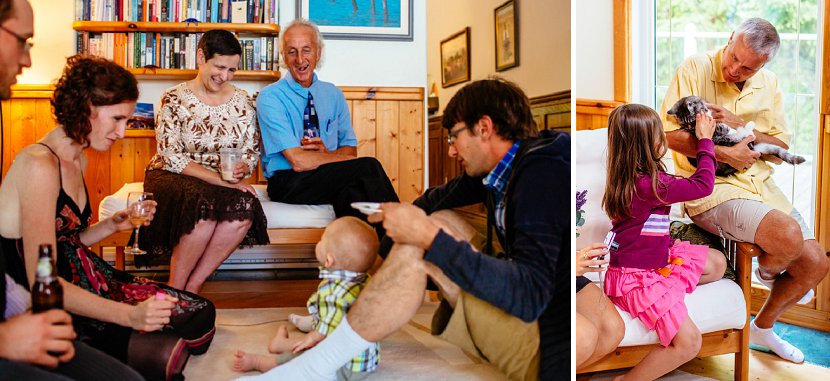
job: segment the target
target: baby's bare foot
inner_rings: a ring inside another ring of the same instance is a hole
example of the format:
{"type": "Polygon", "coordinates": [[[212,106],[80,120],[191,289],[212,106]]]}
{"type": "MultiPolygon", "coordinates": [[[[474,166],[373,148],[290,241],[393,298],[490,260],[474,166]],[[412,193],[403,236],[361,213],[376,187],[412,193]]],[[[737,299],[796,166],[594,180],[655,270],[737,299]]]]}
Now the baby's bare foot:
{"type": "Polygon", "coordinates": [[[290,352],[292,349],[292,343],[289,342],[289,337],[287,327],[282,324],[278,329],[277,333],[270,343],[268,349],[270,353],[278,354],[286,352],[290,352]]]}
{"type": "Polygon", "coordinates": [[[259,355],[249,354],[241,350],[237,350],[234,354],[235,360],[234,358],[233,370],[237,372],[246,372],[256,370],[256,357],[259,355]]]}
{"type": "Polygon", "coordinates": [[[309,315],[305,315],[289,314],[289,321],[299,330],[303,332],[309,332],[312,327],[312,317],[309,315]]]}

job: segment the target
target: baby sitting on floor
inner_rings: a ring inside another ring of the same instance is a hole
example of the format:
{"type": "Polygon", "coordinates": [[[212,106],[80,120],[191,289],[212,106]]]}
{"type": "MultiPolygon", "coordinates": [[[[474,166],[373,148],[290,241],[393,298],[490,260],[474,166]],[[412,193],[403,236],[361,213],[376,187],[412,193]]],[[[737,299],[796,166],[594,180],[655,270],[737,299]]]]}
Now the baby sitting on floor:
{"type": "MultiPolygon", "coordinates": [[[[239,350],[235,352],[234,371],[245,372],[255,370],[265,372],[290,360],[296,354],[312,347],[321,341],[337,327],[368,280],[367,272],[375,262],[379,245],[376,233],[368,224],[354,217],[342,217],[329,224],[315,248],[316,257],[322,266],[319,277],[323,279],[318,286],[317,291],[308,299],[307,306],[311,316],[311,330],[300,339],[290,339],[285,325],[280,326],[268,349],[270,353],[281,355],[275,356],[252,354],[239,350]]],[[[380,356],[379,344],[373,344],[370,348],[343,366],[338,372],[338,380],[361,380],[377,368],[380,356]]]]}

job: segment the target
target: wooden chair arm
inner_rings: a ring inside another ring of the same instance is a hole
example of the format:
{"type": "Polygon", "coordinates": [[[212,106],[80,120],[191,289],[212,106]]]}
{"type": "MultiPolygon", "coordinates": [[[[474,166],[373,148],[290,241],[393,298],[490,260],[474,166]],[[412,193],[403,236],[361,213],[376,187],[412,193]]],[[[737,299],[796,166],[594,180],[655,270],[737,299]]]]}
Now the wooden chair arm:
{"type": "Polygon", "coordinates": [[[741,242],[736,243],[738,255],[745,255],[751,257],[755,257],[759,256],[764,252],[756,245],[751,243],[741,242]]]}

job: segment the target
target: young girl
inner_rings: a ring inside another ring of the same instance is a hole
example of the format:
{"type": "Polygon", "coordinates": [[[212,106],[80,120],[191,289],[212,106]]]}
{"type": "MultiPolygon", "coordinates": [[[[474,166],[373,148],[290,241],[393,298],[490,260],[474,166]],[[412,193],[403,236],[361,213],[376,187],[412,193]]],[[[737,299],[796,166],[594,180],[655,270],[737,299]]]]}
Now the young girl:
{"type": "Polygon", "coordinates": [[[640,319],[647,328],[657,331],[661,346],[653,350],[627,374],[616,379],[653,380],[695,357],[701,345],[701,334],[688,315],[684,300],[685,293],[691,293],[698,283],[706,263],[707,247],[681,242],[673,243],[669,235],[669,211],[672,203],[697,199],[708,195],[713,191],[716,159],[712,140],[715,124],[712,118],[703,114],[697,115],[696,126],[698,170],[688,179],[667,174],[661,159],[667,151],[667,144],[660,118],[653,109],[641,105],[629,104],[618,107],[610,114],[608,132],[608,179],[603,200],[603,207],[613,223],[612,231],[615,235],[609,245],[610,261],[605,280],[605,291],[611,301],[621,309],[640,319]]]}

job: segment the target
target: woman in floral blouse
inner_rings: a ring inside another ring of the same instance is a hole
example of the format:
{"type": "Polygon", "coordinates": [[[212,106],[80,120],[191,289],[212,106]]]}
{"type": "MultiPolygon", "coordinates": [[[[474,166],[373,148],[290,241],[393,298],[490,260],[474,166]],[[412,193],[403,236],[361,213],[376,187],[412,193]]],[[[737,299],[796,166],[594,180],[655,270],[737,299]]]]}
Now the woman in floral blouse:
{"type": "Polygon", "coordinates": [[[169,286],[198,293],[205,281],[239,245],[268,244],[265,215],[253,187],[242,180],[252,174],[259,160],[259,135],[253,103],[246,92],[229,83],[237,69],[242,51],[239,42],[232,33],[224,30],[212,30],[203,34],[195,57],[199,68],[196,78],[168,89],[163,95],[156,125],[157,153],[148,165],[144,185],[145,191],[153,193],[158,204],[155,220],[141,236],[142,245],[149,247],[152,253],[166,255],[172,253],[169,286]],[[219,172],[219,151],[223,148],[240,148],[243,159],[234,167],[232,180],[224,180],[219,172]]]}

